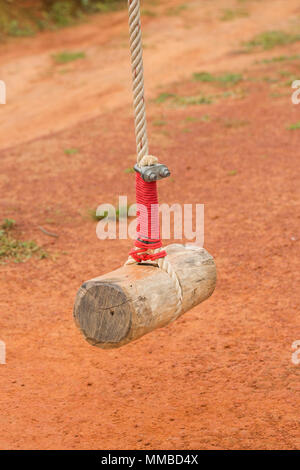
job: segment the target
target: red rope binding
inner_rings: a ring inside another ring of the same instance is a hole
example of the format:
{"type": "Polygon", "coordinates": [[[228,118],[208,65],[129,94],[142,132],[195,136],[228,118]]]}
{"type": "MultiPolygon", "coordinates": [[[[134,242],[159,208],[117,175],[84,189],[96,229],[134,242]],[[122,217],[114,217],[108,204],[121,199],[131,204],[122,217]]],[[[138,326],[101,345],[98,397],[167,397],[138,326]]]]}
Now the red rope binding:
{"type": "Polygon", "coordinates": [[[150,249],[156,249],[162,247],[162,242],[160,237],[159,212],[157,186],[156,181],[148,183],[143,180],[140,174],[136,171],[136,192],[137,214],[137,238],[135,242],[135,245],[138,249],[133,248],[129,254],[135,261],[140,262],[150,260],[152,261],[161,257],[165,257],[167,253],[164,250],[154,254],[146,252],[150,249]]]}

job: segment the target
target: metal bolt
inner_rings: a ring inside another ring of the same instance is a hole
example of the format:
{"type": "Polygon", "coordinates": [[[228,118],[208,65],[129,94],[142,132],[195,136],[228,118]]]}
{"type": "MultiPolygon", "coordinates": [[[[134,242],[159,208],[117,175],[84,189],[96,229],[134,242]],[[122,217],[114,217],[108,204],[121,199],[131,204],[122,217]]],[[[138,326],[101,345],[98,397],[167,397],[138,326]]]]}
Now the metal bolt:
{"type": "Polygon", "coordinates": [[[134,167],[135,171],[139,173],[144,180],[144,181],[149,182],[153,182],[161,179],[170,176],[170,172],[166,166],[162,164],[155,164],[148,166],[140,167],[137,163],[134,167]]]}
{"type": "Polygon", "coordinates": [[[161,168],[159,173],[162,178],[168,177],[170,174],[170,170],[169,172],[168,168],[164,167],[166,168],[161,168]]]}

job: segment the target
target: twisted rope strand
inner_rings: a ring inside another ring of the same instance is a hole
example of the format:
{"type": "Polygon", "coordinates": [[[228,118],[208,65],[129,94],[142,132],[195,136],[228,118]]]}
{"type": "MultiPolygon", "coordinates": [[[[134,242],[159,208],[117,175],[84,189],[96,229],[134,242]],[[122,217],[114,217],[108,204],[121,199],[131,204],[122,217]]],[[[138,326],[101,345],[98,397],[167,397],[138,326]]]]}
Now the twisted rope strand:
{"type": "Polygon", "coordinates": [[[140,0],[128,0],[129,15],[130,46],[133,83],[134,110],[135,116],[135,129],[137,153],[137,162],[138,164],[143,157],[148,154],[148,144],[146,118],[145,102],[144,95],[144,82],[143,63],[142,42],[140,13],[140,0]]]}

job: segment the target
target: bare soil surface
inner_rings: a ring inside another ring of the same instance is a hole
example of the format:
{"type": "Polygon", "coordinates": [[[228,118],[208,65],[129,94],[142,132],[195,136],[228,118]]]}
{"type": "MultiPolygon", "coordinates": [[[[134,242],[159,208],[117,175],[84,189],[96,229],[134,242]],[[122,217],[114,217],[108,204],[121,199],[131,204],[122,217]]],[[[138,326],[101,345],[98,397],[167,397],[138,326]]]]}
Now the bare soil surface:
{"type": "Polygon", "coordinates": [[[127,240],[98,241],[95,232],[96,224],[87,213],[103,202],[117,203],[117,196],[127,194],[130,202],[134,201],[134,176],[125,170],[133,165],[135,145],[133,129],[126,11],[92,18],[89,22],[76,27],[11,42],[2,47],[0,77],[7,82],[8,103],[0,108],[1,116],[1,216],[17,220],[16,238],[33,239],[50,253],[50,258],[0,265],[0,339],[7,344],[7,363],[0,366],[0,449],[299,449],[300,365],[292,364],[292,342],[300,340],[299,175],[300,130],[289,130],[290,125],[300,121],[300,106],[292,105],[290,80],[299,74],[299,60],[262,61],[280,56],[289,57],[300,54],[300,42],[246,53],[240,43],[265,30],[288,30],[300,17],[298,0],[249,1],[241,3],[249,15],[221,22],[224,8],[237,9],[236,1],[187,2],[187,8],[178,10],[179,2],[168,1],[152,8],[157,16],[144,15],[145,65],[151,152],[170,167],[173,176],[159,184],[160,202],[205,203],[205,247],[216,259],[219,283],[212,297],[168,327],[158,330],[119,350],[103,351],[87,344],[73,324],[72,309],[76,291],[84,280],[112,270],[124,262],[132,242],[127,240]],[[235,82],[201,82],[193,80],[192,73],[210,71],[215,77],[229,73],[243,76],[235,82]],[[64,50],[85,51],[86,58],[61,65],[54,64],[52,54],[64,50]],[[212,98],[203,104],[192,104],[199,95],[212,98]],[[59,238],[47,237],[38,227],[57,233],[59,238]],[[173,95],[159,103],[154,99],[163,93],[173,95]]]}

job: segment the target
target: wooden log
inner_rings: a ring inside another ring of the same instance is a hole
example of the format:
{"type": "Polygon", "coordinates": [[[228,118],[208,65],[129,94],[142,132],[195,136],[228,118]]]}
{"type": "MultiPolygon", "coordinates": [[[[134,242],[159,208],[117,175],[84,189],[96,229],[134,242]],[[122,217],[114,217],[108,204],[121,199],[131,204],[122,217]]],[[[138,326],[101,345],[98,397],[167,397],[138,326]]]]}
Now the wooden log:
{"type": "Polygon", "coordinates": [[[178,309],[178,294],[170,276],[159,268],[151,265],[141,264],[126,265],[112,272],[85,282],[80,288],[77,294],[74,309],[74,316],[75,322],[89,343],[100,348],[116,348],[135,340],[157,328],[163,327],[173,321],[181,315],[209,297],[213,293],[216,282],[216,268],[213,258],[205,249],[190,245],[171,244],[165,248],[173,268],[177,274],[182,290],[182,302],[178,309]]]}

